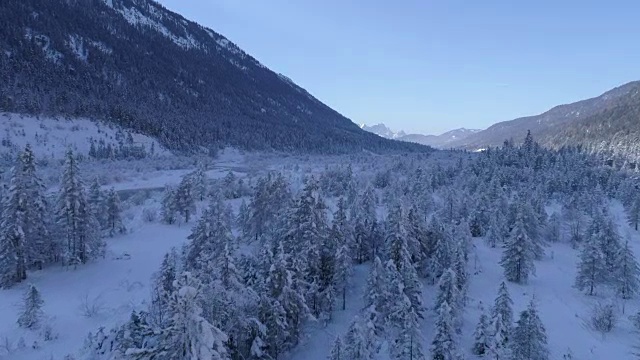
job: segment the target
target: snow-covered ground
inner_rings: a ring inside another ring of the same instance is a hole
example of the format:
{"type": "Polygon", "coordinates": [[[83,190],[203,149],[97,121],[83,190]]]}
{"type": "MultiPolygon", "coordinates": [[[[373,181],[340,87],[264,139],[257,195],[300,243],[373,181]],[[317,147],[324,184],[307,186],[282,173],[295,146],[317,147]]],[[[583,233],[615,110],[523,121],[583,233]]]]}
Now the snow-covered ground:
{"type": "MultiPolygon", "coordinates": [[[[0,290],[0,359],[62,359],[64,355],[77,352],[89,332],[95,332],[101,325],[108,329],[128,318],[131,311],[143,309],[150,296],[150,277],[158,268],[163,256],[171,247],[180,246],[185,242],[193,224],[171,226],[145,222],[142,218],[143,209],[159,209],[159,193],[139,204],[126,203],[124,218],[131,232],[109,240],[106,258],[75,269],[56,267],[30,273],[28,282],[7,290],[0,290]],[[45,303],[44,309],[56,339],[44,342],[39,332],[19,328],[15,322],[22,295],[29,283],[35,284],[41,292],[45,303]],[[26,348],[18,349],[22,337],[26,348]],[[37,348],[32,348],[34,341],[38,341],[37,348]]],[[[548,332],[551,359],[559,359],[570,350],[575,359],[585,360],[610,359],[631,359],[633,348],[637,343],[634,329],[628,317],[640,310],[640,306],[632,299],[625,304],[625,312],[614,330],[605,336],[592,330],[588,324],[591,308],[603,298],[587,296],[573,288],[578,252],[565,243],[556,243],[548,247],[545,259],[536,263],[536,274],[527,285],[508,284],[516,316],[535,295],[541,318],[548,332]]],[[[279,157],[273,154],[245,154],[228,148],[213,163],[207,174],[211,179],[222,178],[231,170],[241,176],[275,170],[286,172],[294,179],[321,172],[325,167],[348,163],[344,157],[279,157]]],[[[489,247],[480,239],[474,239],[474,252],[469,264],[470,278],[469,301],[465,310],[461,347],[469,358],[474,358],[470,351],[475,326],[478,319],[480,301],[488,309],[493,303],[503,273],[499,263],[502,249],[489,247]]],[[[353,319],[362,309],[364,290],[369,264],[355,266],[347,301],[347,309],[336,311],[330,323],[308,322],[301,344],[285,355],[285,359],[325,360],[335,336],[344,335],[353,319]]],[[[109,185],[123,191],[155,188],[177,183],[183,175],[193,170],[197,164],[195,160],[182,169],[145,172],[131,172],[123,181],[109,185]]],[[[425,284],[423,292],[427,315],[422,324],[424,349],[428,351],[433,335],[435,316],[432,308],[436,287],[425,284]]],[[[620,234],[629,237],[635,253],[640,257],[640,234],[627,225],[622,207],[618,202],[612,202],[611,211],[619,225],[620,234]]],[[[461,155],[442,152],[432,156],[435,163],[457,161],[461,155]]],[[[386,360],[389,356],[383,352],[377,358],[386,360]]],[[[237,211],[239,200],[233,200],[233,208],[237,211]]],[[[356,171],[368,171],[359,167],[356,171]]]]}
{"type": "Polygon", "coordinates": [[[115,147],[118,143],[116,136],[119,131],[127,138],[130,133],[135,145],[140,146],[144,145],[145,149],[149,150],[153,147],[155,156],[169,156],[170,152],[165,149],[154,139],[147,136],[123,130],[113,124],[104,124],[86,119],[78,118],[70,119],[32,116],[9,113],[0,113],[0,138],[2,139],[1,154],[12,154],[23,149],[26,144],[30,144],[34,152],[39,159],[61,159],[68,149],[86,156],[89,152],[92,138],[95,142],[103,140],[106,146],[110,144],[115,147]]]}

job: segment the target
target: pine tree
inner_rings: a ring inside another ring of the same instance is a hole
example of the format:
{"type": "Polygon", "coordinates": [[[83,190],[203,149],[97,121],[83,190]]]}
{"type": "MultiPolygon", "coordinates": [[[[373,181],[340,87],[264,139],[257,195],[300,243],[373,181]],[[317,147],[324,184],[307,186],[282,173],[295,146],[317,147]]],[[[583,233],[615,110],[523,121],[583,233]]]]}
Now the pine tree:
{"type": "Polygon", "coordinates": [[[27,269],[33,267],[41,269],[43,264],[54,261],[57,256],[49,231],[49,223],[47,215],[47,202],[44,196],[44,187],[36,172],[35,158],[28,144],[24,151],[19,154],[15,164],[11,171],[11,178],[8,191],[2,205],[2,231],[0,235],[0,287],[8,287],[27,278],[27,269]]]}
{"type": "Polygon", "coordinates": [[[372,321],[375,326],[377,334],[381,334],[384,327],[384,320],[386,317],[387,311],[386,300],[388,297],[387,292],[388,287],[382,263],[379,257],[376,256],[371,267],[367,280],[364,300],[365,308],[368,313],[368,320],[372,321]]]}
{"type": "Polygon", "coordinates": [[[393,359],[406,359],[410,360],[425,359],[425,357],[422,346],[422,337],[419,322],[419,317],[406,296],[397,300],[403,299],[399,303],[400,307],[399,312],[402,318],[402,324],[398,331],[392,346],[391,352],[393,356],[393,359]]]}
{"type": "Polygon", "coordinates": [[[583,246],[580,256],[580,261],[578,265],[578,269],[575,281],[575,287],[581,291],[586,290],[589,295],[594,295],[597,286],[605,282],[607,278],[605,260],[600,246],[598,234],[600,230],[595,222],[590,227],[590,232],[583,246]]]}
{"type": "Polygon", "coordinates": [[[512,333],[513,315],[513,309],[512,311],[513,302],[509,294],[506,283],[502,281],[499,287],[498,294],[495,300],[494,305],[491,310],[491,332],[493,340],[492,341],[494,348],[507,348],[512,333]]]}
{"type": "Polygon", "coordinates": [[[196,210],[195,205],[195,199],[193,181],[190,176],[184,176],[179,185],[176,189],[175,193],[173,197],[174,205],[176,210],[184,219],[185,223],[188,223],[196,210]]]}
{"type": "Polygon", "coordinates": [[[526,283],[530,275],[535,275],[535,266],[533,261],[535,257],[534,245],[526,230],[524,222],[521,216],[518,216],[515,224],[511,232],[509,240],[505,246],[502,258],[500,264],[503,266],[506,279],[513,282],[520,283],[526,283]]]}
{"type": "Polygon", "coordinates": [[[452,232],[450,227],[446,227],[436,219],[433,226],[435,230],[434,235],[435,239],[435,249],[429,263],[430,266],[429,273],[434,283],[439,280],[443,273],[453,265],[453,251],[452,246],[455,244],[452,232]]]}
{"type": "Polygon", "coordinates": [[[618,268],[614,277],[615,281],[615,285],[614,285],[617,295],[624,299],[630,299],[637,295],[640,288],[640,284],[639,280],[640,274],[640,269],[633,252],[629,245],[628,239],[622,247],[618,256],[618,268]]]}
{"type": "Polygon", "coordinates": [[[41,321],[44,315],[42,309],[44,302],[41,297],[40,293],[34,285],[30,285],[24,296],[24,301],[21,312],[17,321],[20,327],[27,328],[37,328],[41,321]]]}
{"type": "Polygon", "coordinates": [[[486,355],[488,349],[488,345],[490,341],[489,326],[488,322],[489,320],[485,312],[484,307],[481,307],[481,314],[477,325],[474,334],[474,342],[472,350],[473,354],[480,356],[486,355]]]}
{"type": "Polygon", "coordinates": [[[185,249],[185,265],[193,274],[206,283],[210,283],[212,274],[209,267],[222,253],[221,251],[224,247],[233,237],[231,230],[231,226],[226,216],[224,204],[219,195],[211,198],[210,202],[188,237],[189,241],[185,249]]]}
{"type": "Polygon", "coordinates": [[[445,302],[450,308],[451,320],[456,329],[458,328],[460,311],[461,309],[461,303],[459,290],[456,284],[456,275],[454,271],[448,268],[442,275],[438,283],[438,291],[434,307],[434,311],[438,312],[445,302]]]}
{"type": "Polygon", "coordinates": [[[152,294],[150,310],[150,319],[153,324],[158,327],[166,326],[169,316],[169,304],[171,294],[175,291],[174,282],[177,278],[180,272],[179,265],[179,257],[175,248],[172,248],[170,252],[166,253],[161,264],[160,269],[153,277],[152,282],[152,294]]]}
{"type": "Polygon", "coordinates": [[[435,324],[435,330],[436,332],[431,347],[431,360],[457,360],[461,359],[456,340],[456,335],[453,323],[454,323],[452,310],[448,303],[444,301],[438,309],[438,317],[435,324]]]}
{"type": "Polygon", "coordinates": [[[514,359],[541,360],[549,360],[549,352],[547,346],[547,338],[546,331],[539,317],[533,299],[526,310],[521,312],[520,316],[513,333],[513,340],[511,343],[511,353],[514,359]]]}
{"type": "Polygon", "coordinates": [[[174,291],[171,296],[170,305],[170,312],[172,316],[170,324],[163,332],[161,343],[166,352],[167,358],[178,360],[193,360],[206,359],[217,360],[228,359],[224,343],[228,339],[225,334],[206,320],[201,316],[202,310],[199,304],[201,295],[201,284],[188,272],[183,272],[174,283],[174,291]]]}
{"type": "Polygon", "coordinates": [[[367,339],[366,333],[362,329],[359,318],[357,316],[350,326],[345,336],[344,341],[345,359],[354,360],[369,360],[372,356],[372,350],[370,347],[370,343],[371,339],[367,339]]]}
{"type": "Polygon", "coordinates": [[[639,227],[640,221],[640,196],[636,195],[635,195],[632,202],[631,201],[631,205],[627,210],[627,216],[628,222],[637,232],[639,227]]]}
{"type": "Polygon", "coordinates": [[[248,238],[250,231],[249,227],[250,223],[250,214],[249,209],[244,199],[243,199],[240,205],[238,215],[236,219],[236,225],[240,230],[242,234],[242,238],[249,240],[248,238]]]}
{"type": "Polygon", "coordinates": [[[100,225],[100,229],[106,229],[107,227],[106,206],[105,197],[101,189],[100,183],[95,177],[90,186],[88,194],[88,201],[91,208],[94,216],[100,225]]]}
{"type": "Polygon", "coordinates": [[[346,205],[343,198],[340,198],[338,202],[338,208],[335,213],[331,233],[331,237],[335,243],[335,252],[334,256],[335,262],[335,285],[341,296],[341,306],[342,310],[346,310],[346,296],[347,288],[352,271],[353,263],[350,250],[352,246],[351,239],[351,233],[348,228],[346,214],[346,205]]]}
{"type": "Polygon", "coordinates": [[[112,188],[108,192],[106,198],[106,223],[110,236],[113,236],[118,233],[123,233],[126,231],[122,223],[121,213],[122,211],[121,206],[120,199],[117,192],[112,188]]]}
{"type": "Polygon", "coordinates": [[[330,360],[347,360],[343,343],[340,337],[338,336],[333,343],[331,350],[331,352],[328,358],[330,360]]]}
{"type": "Polygon", "coordinates": [[[2,217],[2,233],[0,239],[0,285],[6,288],[26,279],[27,275],[27,241],[25,231],[28,223],[27,196],[26,185],[21,167],[17,163],[12,170],[12,174],[8,194],[5,198],[2,217]]]}
{"type": "Polygon", "coordinates": [[[99,226],[89,206],[81,179],[80,181],[78,164],[72,152],[68,151],[66,157],[65,167],[60,188],[57,213],[58,223],[62,231],[65,242],[64,255],[65,262],[69,265],[74,265],[80,263],[85,263],[90,259],[95,258],[104,254],[105,243],[98,233],[99,226]]]}
{"type": "Polygon", "coordinates": [[[162,221],[167,224],[172,224],[176,222],[176,218],[177,210],[175,199],[176,193],[176,189],[170,186],[166,186],[163,194],[162,203],[161,201],[162,206],[161,211],[162,221]]]}
{"type": "Polygon", "coordinates": [[[193,189],[193,196],[200,201],[204,200],[207,193],[207,178],[204,165],[200,164],[196,170],[192,173],[190,175],[191,180],[193,189]]]}

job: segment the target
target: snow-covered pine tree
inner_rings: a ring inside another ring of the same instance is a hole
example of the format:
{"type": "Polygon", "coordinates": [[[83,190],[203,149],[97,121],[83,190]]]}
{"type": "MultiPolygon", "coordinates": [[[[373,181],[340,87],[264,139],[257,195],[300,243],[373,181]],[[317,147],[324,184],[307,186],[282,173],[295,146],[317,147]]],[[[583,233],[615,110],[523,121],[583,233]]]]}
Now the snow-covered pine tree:
{"type": "Polygon", "coordinates": [[[401,360],[422,360],[426,358],[422,347],[422,335],[420,329],[419,317],[407,297],[402,295],[396,298],[396,309],[402,320],[400,328],[396,330],[396,335],[392,344],[391,353],[393,359],[401,360]]]}
{"type": "Polygon", "coordinates": [[[381,334],[383,330],[388,308],[386,303],[388,287],[382,263],[379,257],[376,256],[371,267],[367,280],[364,298],[364,305],[370,320],[374,325],[378,334],[381,334]]]}
{"type": "Polygon", "coordinates": [[[467,267],[467,260],[463,254],[463,248],[464,244],[459,243],[454,250],[453,259],[453,269],[456,275],[456,285],[458,289],[459,293],[459,298],[460,306],[465,306],[467,301],[468,281],[469,277],[469,273],[467,267]]]}
{"type": "Polygon", "coordinates": [[[533,242],[526,228],[521,212],[518,212],[515,223],[511,231],[510,236],[505,246],[500,264],[503,266],[506,280],[518,283],[526,283],[530,275],[535,275],[535,268],[534,259],[536,255],[533,242]]]}
{"type": "Polygon", "coordinates": [[[89,188],[88,195],[88,201],[94,215],[94,216],[100,225],[100,229],[106,229],[107,227],[106,206],[105,197],[101,188],[98,178],[94,178],[89,188]]]}
{"type": "Polygon", "coordinates": [[[13,168],[8,193],[4,199],[2,219],[2,233],[0,237],[0,286],[7,288],[27,278],[27,240],[25,230],[28,225],[27,215],[28,217],[27,200],[28,196],[23,170],[17,161],[13,168]]]}
{"type": "Polygon", "coordinates": [[[554,212],[550,217],[547,224],[546,233],[547,238],[552,242],[557,242],[561,241],[562,237],[562,220],[560,215],[558,212],[554,212]]]}
{"type": "Polygon", "coordinates": [[[174,224],[177,220],[177,211],[175,199],[176,193],[176,189],[171,186],[166,186],[163,193],[163,197],[161,203],[161,213],[162,221],[166,224],[174,224]]]}
{"type": "Polygon", "coordinates": [[[403,223],[402,210],[398,205],[390,212],[388,220],[387,236],[388,252],[390,259],[393,263],[402,280],[404,293],[410,301],[415,312],[421,319],[423,316],[423,310],[421,284],[412,260],[407,242],[407,234],[403,223]]]}
{"type": "Polygon", "coordinates": [[[242,239],[248,240],[249,234],[249,228],[250,214],[249,209],[244,199],[242,199],[236,219],[235,223],[240,230],[242,235],[242,239]]]}
{"type": "Polygon", "coordinates": [[[121,215],[122,211],[120,199],[118,193],[112,187],[108,192],[106,196],[106,223],[108,231],[110,236],[120,233],[124,233],[126,230],[123,224],[121,215]]]}
{"type": "Polygon", "coordinates": [[[534,301],[532,299],[527,309],[521,312],[520,317],[516,324],[510,344],[511,354],[514,359],[549,360],[549,351],[547,345],[547,337],[545,328],[538,315],[534,301]]]}
{"type": "Polygon", "coordinates": [[[640,221],[640,195],[634,194],[631,204],[627,209],[627,216],[628,222],[637,232],[639,227],[640,221]]]}
{"type": "Polygon", "coordinates": [[[186,269],[191,272],[202,281],[208,284],[212,281],[212,274],[209,267],[222,252],[221,251],[225,245],[233,236],[231,232],[231,224],[229,224],[224,204],[219,193],[211,198],[209,205],[204,211],[188,238],[189,242],[185,248],[185,257],[184,262],[186,269]]]}
{"type": "Polygon", "coordinates": [[[333,225],[330,233],[330,237],[335,244],[334,264],[335,280],[335,286],[341,298],[341,306],[342,310],[346,310],[346,295],[347,289],[352,272],[353,262],[351,254],[352,242],[352,236],[346,216],[346,205],[342,196],[338,202],[338,207],[333,218],[333,225]]]}
{"type": "Polygon", "coordinates": [[[169,302],[171,294],[174,292],[174,282],[180,272],[179,255],[174,247],[169,252],[165,254],[159,271],[152,276],[152,291],[151,302],[149,312],[149,319],[152,324],[157,327],[162,327],[166,325],[170,318],[169,313],[169,302]]]}
{"type": "Polygon", "coordinates": [[[187,223],[190,221],[191,217],[196,211],[195,202],[196,198],[194,192],[193,179],[189,176],[184,176],[176,189],[175,193],[173,197],[174,205],[177,212],[179,214],[184,218],[184,222],[187,223]]]}
{"type": "Polygon", "coordinates": [[[27,194],[26,201],[26,207],[27,211],[25,232],[27,249],[27,266],[41,269],[44,264],[54,262],[58,255],[52,239],[49,218],[49,206],[45,194],[45,187],[37,173],[35,156],[29,144],[27,144],[24,150],[19,157],[19,165],[21,166],[25,184],[25,190],[27,194]]]}
{"type": "Polygon", "coordinates": [[[169,326],[163,330],[160,344],[167,357],[174,360],[196,360],[205,359],[218,360],[229,359],[224,343],[226,342],[228,336],[201,316],[203,310],[200,306],[202,284],[188,272],[182,272],[174,282],[174,291],[171,295],[169,308],[172,315],[169,326]]]}
{"type": "Polygon", "coordinates": [[[604,216],[603,230],[601,234],[600,243],[602,253],[604,258],[606,273],[608,276],[608,281],[612,281],[618,269],[620,249],[622,248],[622,241],[617,229],[617,225],[605,209],[603,210],[604,216]]]}
{"type": "Polygon", "coordinates": [[[203,201],[207,195],[208,191],[208,187],[206,171],[204,164],[200,164],[194,172],[190,174],[192,184],[193,194],[194,198],[200,201],[203,201]]]}
{"type": "Polygon", "coordinates": [[[457,286],[456,274],[452,269],[447,269],[442,275],[438,283],[438,291],[434,306],[436,314],[445,302],[450,308],[451,317],[452,324],[457,331],[459,331],[461,323],[461,318],[462,304],[459,290],[457,286]]]}
{"type": "Polygon", "coordinates": [[[494,348],[507,348],[511,336],[514,317],[512,308],[513,302],[509,294],[506,283],[502,281],[499,287],[498,294],[494,302],[494,305],[491,310],[491,332],[494,348]]]}
{"type": "Polygon", "coordinates": [[[585,291],[590,295],[594,295],[598,285],[605,283],[608,277],[604,255],[602,252],[600,240],[602,231],[600,223],[595,218],[589,229],[587,238],[584,242],[582,250],[580,254],[580,260],[578,264],[578,269],[575,281],[575,287],[581,291],[585,291]]]}
{"type": "Polygon", "coordinates": [[[481,312],[478,323],[474,332],[474,343],[472,349],[473,354],[479,356],[484,356],[487,352],[489,346],[490,338],[489,320],[486,313],[484,308],[481,303],[481,312]]]}
{"type": "Polygon", "coordinates": [[[328,358],[328,360],[347,360],[343,343],[340,337],[338,336],[337,336],[333,343],[330,354],[328,358]]]}
{"type": "Polygon", "coordinates": [[[345,355],[344,359],[355,360],[370,360],[372,356],[372,350],[370,347],[371,339],[367,339],[366,331],[364,332],[360,323],[360,319],[356,316],[356,317],[351,324],[344,338],[344,349],[345,355]]]}
{"type": "Polygon", "coordinates": [[[614,285],[617,295],[624,299],[630,299],[637,295],[640,289],[640,284],[639,280],[640,274],[640,268],[633,252],[629,245],[628,239],[621,248],[617,257],[618,259],[618,266],[616,274],[613,278],[615,282],[614,285]]]}
{"type": "Polygon", "coordinates": [[[77,161],[72,152],[67,151],[62,181],[58,197],[57,221],[64,237],[65,244],[63,257],[67,265],[75,265],[81,263],[85,263],[90,259],[95,258],[104,254],[105,243],[98,232],[99,227],[86,198],[86,194],[80,176],[77,161]]]}
{"type": "Polygon", "coordinates": [[[44,302],[40,293],[34,285],[30,285],[27,289],[25,295],[24,293],[22,308],[17,322],[20,327],[32,329],[38,327],[44,315],[42,308],[44,302]]]}
{"type": "Polygon", "coordinates": [[[429,262],[429,275],[433,283],[437,282],[445,271],[451,267],[453,263],[453,251],[452,247],[455,243],[451,227],[445,227],[443,223],[439,219],[435,218],[432,227],[435,231],[433,233],[435,244],[434,252],[429,262]]]}
{"type": "Polygon", "coordinates": [[[454,322],[452,310],[448,303],[445,301],[440,306],[438,310],[438,316],[435,325],[435,335],[431,344],[431,360],[460,360],[461,356],[456,339],[457,336],[453,322],[454,322]]]}

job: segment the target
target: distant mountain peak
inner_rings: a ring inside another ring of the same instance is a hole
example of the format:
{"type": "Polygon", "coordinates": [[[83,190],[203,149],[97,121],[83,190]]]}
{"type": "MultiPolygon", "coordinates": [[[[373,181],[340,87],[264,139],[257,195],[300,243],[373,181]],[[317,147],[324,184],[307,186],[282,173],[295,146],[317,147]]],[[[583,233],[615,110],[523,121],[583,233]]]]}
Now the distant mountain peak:
{"type": "Polygon", "coordinates": [[[407,133],[403,131],[395,132],[388,127],[384,123],[380,123],[370,126],[363,123],[359,125],[361,129],[374,133],[385,138],[421,144],[438,148],[448,148],[449,143],[459,140],[476,133],[482,130],[461,128],[448,131],[440,135],[428,135],[412,133],[407,133]]]}

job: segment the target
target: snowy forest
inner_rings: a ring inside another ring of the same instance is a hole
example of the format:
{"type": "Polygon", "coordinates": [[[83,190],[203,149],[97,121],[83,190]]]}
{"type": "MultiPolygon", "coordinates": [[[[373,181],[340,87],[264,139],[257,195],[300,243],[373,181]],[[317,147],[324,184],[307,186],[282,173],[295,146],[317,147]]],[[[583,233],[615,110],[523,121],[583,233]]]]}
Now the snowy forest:
{"type": "MultiPolygon", "coordinates": [[[[206,165],[200,165],[158,194],[158,211],[142,210],[147,221],[162,223],[163,229],[186,228],[189,235],[165,254],[145,289],[146,300],[127,314],[128,320],[92,329],[85,339],[75,339],[79,349],[66,349],[65,360],[168,359],[313,359],[348,360],[385,359],[412,360],[489,359],[504,360],[594,359],[591,341],[583,338],[566,346],[562,337],[575,329],[557,322],[552,308],[540,298],[549,286],[538,279],[564,276],[559,266],[571,265],[574,276],[558,298],[574,297],[583,302],[580,325],[597,339],[615,335],[627,341],[626,358],[635,358],[636,328],[640,329],[638,298],[640,268],[634,256],[640,219],[640,196],[637,173],[607,165],[605,161],[574,148],[548,150],[539,146],[529,133],[520,147],[509,141],[480,153],[444,152],[398,156],[342,156],[336,163],[305,170],[297,164],[257,175],[229,173],[218,179],[208,178],[206,165]],[[340,329],[328,340],[301,352],[316,329],[340,329]],[[447,153],[447,162],[433,159],[447,153]],[[354,296],[355,287],[363,290],[354,296]]],[[[128,231],[122,216],[123,203],[115,190],[103,190],[97,180],[82,177],[77,156],[68,151],[59,185],[51,191],[41,183],[34,154],[28,146],[18,155],[3,193],[0,250],[0,295],[20,288],[22,302],[0,322],[10,322],[37,335],[11,343],[6,337],[2,349],[8,357],[54,342],[66,329],[57,328],[44,309],[48,298],[30,281],[49,269],[64,268],[69,282],[84,268],[105,261],[107,249],[128,231]]],[[[83,310],[87,317],[100,310],[87,301],[83,310]]]]}

